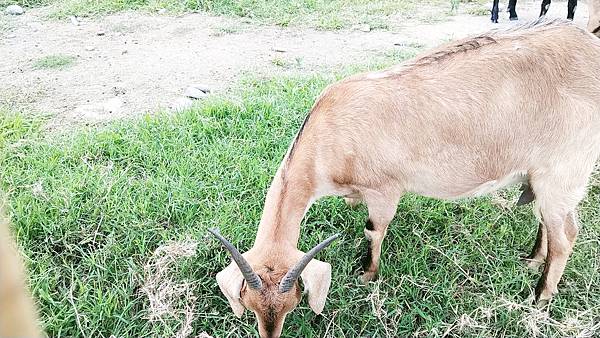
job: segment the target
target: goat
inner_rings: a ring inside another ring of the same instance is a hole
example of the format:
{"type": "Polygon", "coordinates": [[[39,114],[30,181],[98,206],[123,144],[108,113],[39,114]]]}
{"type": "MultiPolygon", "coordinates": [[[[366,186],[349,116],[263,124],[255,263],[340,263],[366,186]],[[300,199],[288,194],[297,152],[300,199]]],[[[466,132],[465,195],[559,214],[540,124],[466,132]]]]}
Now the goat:
{"type": "MultiPolygon", "coordinates": [[[[364,232],[369,243],[362,281],[373,281],[377,275],[383,240],[402,194],[410,192],[429,197],[449,200],[480,196],[518,182],[526,185],[519,204],[535,200],[535,213],[539,218],[538,236],[527,264],[534,269],[547,263],[535,290],[536,301],[543,306],[555,293],[578,232],[576,207],[586,192],[586,186],[600,151],[600,40],[567,22],[542,18],[533,23],[504,31],[495,31],[444,45],[386,70],[355,75],[327,87],[316,101],[281,163],[268,190],[255,241],[251,249],[242,255],[221,236],[217,236],[235,260],[215,277],[236,315],[241,316],[247,307],[257,315],[260,337],[279,337],[285,317],[301,300],[298,276],[303,280],[310,306],[316,314],[323,310],[331,278],[331,265],[314,259],[315,249],[305,255],[297,249],[301,222],[307,210],[320,196],[343,196],[349,204],[365,202],[369,215],[364,232]]],[[[330,242],[330,238],[316,248],[321,249],[330,242]]]]}
{"type": "MultiPolygon", "coordinates": [[[[516,6],[517,0],[509,0],[508,10],[510,14],[509,15],[509,21],[518,20],[518,16],[516,12],[516,6]]],[[[573,20],[577,5],[577,0],[568,0],[567,17],[568,20],[573,20]]],[[[494,23],[498,23],[499,5],[499,0],[493,0],[493,4],[491,12],[491,21],[494,23]]],[[[545,16],[551,4],[551,0],[543,0],[541,6],[540,17],[545,16]]]]}
{"type": "Polygon", "coordinates": [[[25,287],[21,262],[10,238],[8,221],[0,214],[0,337],[42,337],[40,329],[38,325],[37,314],[32,300],[28,294],[25,287]]]}

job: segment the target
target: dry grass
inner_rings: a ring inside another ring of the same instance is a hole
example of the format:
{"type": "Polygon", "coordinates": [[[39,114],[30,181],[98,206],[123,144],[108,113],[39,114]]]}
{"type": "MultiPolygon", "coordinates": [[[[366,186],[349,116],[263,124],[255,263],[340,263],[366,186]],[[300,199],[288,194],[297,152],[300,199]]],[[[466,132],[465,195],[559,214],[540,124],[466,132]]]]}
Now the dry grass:
{"type": "Polygon", "coordinates": [[[485,306],[479,307],[469,313],[465,313],[461,315],[457,316],[457,320],[449,324],[442,337],[458,337],[468,334],[472,334],[473,331],[491,333],[493,324],[500,312],[513,312],[517,314],[519,318],[519,323],[526,328],[529,337],[550,337],[544,333],[550,328],[555,332],[555,337],[567,337],[588,338],[597,337],[600,332],[600,322],[597,322],[597,318],[593,318],[592,314],[600,308],[600,304],[584,311],[571,311],[565,319],[561,320],[553,319],[547,308],[539,308],[533,305],[530,298],[518,303],[504,298],[500,298],[489,306],[485,306]]]}
{"type": "Polygon", "coordinates": [[[177,264],[179,259],[195,256],[198,245],[198,241],[186,240],[187,241],[171,242],[161,246],[156,249],[147,263],[144,267],[144,283],[141,290],[149,300],[148,317],[150,321],[159,325],[164,324],[166,319],[175,319],[181,322],[179,328],[174,337],[179,338],[189,337],[193,330],[192,323],[195,317],[194,309],[197,298],[194,294],[194,285],[190,282],[176,280],[177,264]],[[184,305],[179,301],[184,298],[184,305]]]}

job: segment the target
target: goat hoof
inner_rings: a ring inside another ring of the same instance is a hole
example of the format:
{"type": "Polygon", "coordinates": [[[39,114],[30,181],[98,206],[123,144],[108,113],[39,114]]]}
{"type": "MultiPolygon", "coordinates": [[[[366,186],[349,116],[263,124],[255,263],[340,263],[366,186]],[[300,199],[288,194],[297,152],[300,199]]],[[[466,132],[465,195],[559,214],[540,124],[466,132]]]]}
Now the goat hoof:
{"type": "Polygon", "coordinates": [[[518,17],[516,16],[512,17],[510,17],[509,20],[512,21],[517,21],[518,19],[518,17]]]}
{"type": "Polygon", "coordinates": [[[546,279],[543,275],[539,280],[536,286],[535,291],[535,303],[538,308],[542,308],[548,306],[554,295],[558,293],[558,290],[555,288],[553,289],[546,286],[546,279]]]}
{"type": "Polygon", "coordinates": [[[550,297],[549,299],[548,297],[542,298],[541,296],[537,296],[535,301],[535,305],[538,309],[542,309],[547,307],[549,305],[552,298],[550,297]]]}
{"type": "Polygon", "coordinates": [[[368,282],[371,282],[376,280],[377,278],[377,272],[369,271],[365,272],[360,276],[360,278],[361,282],[364,284],[368,284],[368,282]]]}
{"type": "Polygon", "coordinates": [[[498,21],[499,20],[495,19],[490,20],[493,22],[491,23],[498,23],[498,21]]]}

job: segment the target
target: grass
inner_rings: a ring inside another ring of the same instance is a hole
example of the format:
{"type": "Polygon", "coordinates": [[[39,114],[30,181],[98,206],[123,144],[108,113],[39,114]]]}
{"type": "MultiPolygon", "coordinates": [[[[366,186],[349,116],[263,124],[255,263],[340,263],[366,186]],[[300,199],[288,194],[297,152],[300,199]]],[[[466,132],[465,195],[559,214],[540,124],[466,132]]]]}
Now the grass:
{"type": "MultiPolygon", "coordinates": [[[[204,331],[216,337],[257,335],[254,316],[248,313],[240,319],[235,318],[217,284],[214,276],[230,262],[226,253],[207,233],[207,228],[216,227],[243,251],[251,248],[267,187],[286,149],[318,93],[337,77],[331,76],[302,76],[244,80],[238,93],[222,97],[213,97],[190,110],[172,115],[165,114],[88,129],[49,134],[42,129],[43,121],[0,109],[0,184],[6,195],[18,243],[25,254],[33,293],[39,303],[46,332],[52,337],[167,337],[181,330],[183,320],[190,320],[193,337],[204,331]],[[161,280],[174,286],[165,316],[148,311],[156,308],[156,299],[147,297],[161,280]]],[[[513,208],[515,189],[496,197],[451,203],[409,195],[403,197],[384,246],[380,280],[366,286],[358,284],[357,267],[366,243],[362,232],[367,215],[365,208],[350,209],[338,198],[325,198],[311,208],[302,226],[300,248],[305,251],[333,232],[342,232],[342,238],[317,257],[333,265],[333,281],[323,316],[313,315],[305,301],[287,317],[284,333],[293,337],[510,337],[540,336],[559,337],[598,333],[600,313],[600,187],[594,184],[581,207],[581,234],[549,313],[532,308],[530,296],[539,275],[520,264],[518,257],[531,249],[537,227],[530,207],[513,208]]],[[[402,59],[406,54],[390,51],[391,58],[402,59]]]]}
{"type": "Polygon", "coordinates": [[[34,69],[64,69],[69,67],[73,65],[75,61],[75,57],[67,55],[62,55],[59,54],[55,55],[48,55],[36,60],[33,64],[34,69]]]}
{"type": "Polygon", "coordinates": [[[482,4],[476,4],[471,6],[466,10],[467,14],[475,16],[485,16],[490,15],[490,7],[482,4]]]}
{"type": "Polygon", "coordinates": [[[283,0],[279,1],[269,0],[0,0],[0,7],[15,3],[28,7],[47,5],[54,5],[51,17],[64,18],[71,15],[80,16],[97,16],[127,10],[140,10],[153,12],[163,8],[172,13],[177,13],[195,11],[202,11],[213,14],[245,18],[257,23],[284,26],[305,26],[328,30],[335,30],[349,27],[359,24],[369,24],[372,29],[388,29],[390,25],[405,19],[419,15],[418,9],[426,6],[433,11],[429,16],[445,16],[450,4],[447,0],[428,0],[424,2],[415,0],[283,0]]]}

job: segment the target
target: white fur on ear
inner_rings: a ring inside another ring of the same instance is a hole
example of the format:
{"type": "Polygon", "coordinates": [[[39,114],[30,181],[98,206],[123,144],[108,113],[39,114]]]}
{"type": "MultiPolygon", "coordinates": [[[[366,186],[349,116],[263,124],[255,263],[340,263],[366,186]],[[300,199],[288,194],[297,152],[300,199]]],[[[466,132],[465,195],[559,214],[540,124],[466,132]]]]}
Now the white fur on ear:
{"type": "Polygon", "coordinates": [[[240,293],[243,281],[243,277],[237,265],[233,261],[230,265],[216,275],[216,278],[220,289],[227,299],[235,315],[239,318],[243,315],[245,308],[240,301],[240,293]]]}
{"type": "Polygon", "coordinates": [[[311,308],[316,314],[320,314],[323,311],[331,282],[331,264],[314,259],[306,266],[301,275],[305,290],[308,294],[308,301],[311,308]]]}

